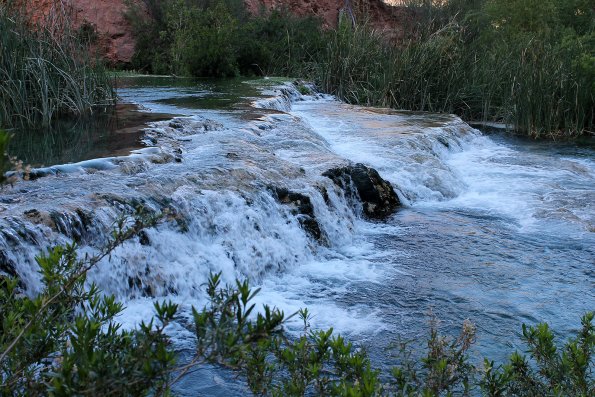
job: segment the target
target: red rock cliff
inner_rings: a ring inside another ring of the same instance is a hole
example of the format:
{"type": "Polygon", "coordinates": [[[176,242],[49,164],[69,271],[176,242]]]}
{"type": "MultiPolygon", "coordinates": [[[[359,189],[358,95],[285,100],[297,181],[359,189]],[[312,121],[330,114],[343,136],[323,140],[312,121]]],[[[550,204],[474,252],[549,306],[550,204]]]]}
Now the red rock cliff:
{"type": "Polygon", "coordinates": [[[401,7],[390,5],[386,3],[401,4],[401,0],[313,0],[244,0],[250,13],[256,14],[274,9],[287,9],[299,16],[313,15],[322,18],[326,27],[336,27],[339,17],[342,12],[349,18],[353,17],[357,22],[368,21],[374,29],[380,31],[390,40],[403,40],[408,38],[414,27],[414,16],[411,10],[401,7]],[[350,7],[352,13],[348,12],[350,7]]]}
{"type": "MultiPolygon", "coordinates": [[[[34,21],[39,21],[56,12],[56,7],[62,12],[68,12],[73,18],[75,29],[85,24],[93,28],[97,34],[97,42],[98,50],[113,64],[125,64],[130,62],[133,54],[135,43],[131,28],[125,17],[126,5],[124,0],[22,0],[34,21]]],[[[249,11],[253,13],[267,12],[275,8],[280,9],[285,8],[299,16],[312,15],[322,18],[327,28],[336,26],[340,13],[350,2],[354,17],[359,20],[368,19],[373,27],[383,32],[389,40],[402,40],[408,37],[409,32],[413,30],[413,17],[409,11],[401,7],[393,7],[380,0],[352,0],[347,2],[343,0],[244,0],[249,11]]]]}
{"type": "Polygon", "coordinates": [[[112,64],[128,64],[133,56],[135,43],[131,27],[125,17],[126,5],[124,0],[21,0],[26,11],[34,22],[42,22],[53,19],[61,15],[68,15],[72,20],[73,26],[76,30],[85,24],[94,29],[97,35],[96,45],[99,52],[112,64]]]}

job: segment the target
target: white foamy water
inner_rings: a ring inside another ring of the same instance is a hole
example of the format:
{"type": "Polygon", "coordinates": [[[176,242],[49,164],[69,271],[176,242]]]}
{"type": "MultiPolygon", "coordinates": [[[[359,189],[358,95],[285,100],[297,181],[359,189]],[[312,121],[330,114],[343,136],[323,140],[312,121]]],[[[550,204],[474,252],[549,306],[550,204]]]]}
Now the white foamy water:
{"type": "Polygon", "coordinates": [[[385,277],[382,287],[364,283],[359,290],[360,298],[375,308],[382,307],[381,319],[394,331],[384,333],[386,338],[393,338],[395,328],[400,329],[398,333],[418,336],[425,328],[419,323],[431,310],[445,321],[445,329],[455,332],[456,326],[468,317],[477,324],[483,334],[482,351],[500,358],[506,357],[502,346],[518,345],[518,334],[522,322],[547,321],[564,335],[577,325],[581,314],[595,307],[595,234],[595,167],[593,146],[516,140],[483,135],[452,116],[370,109],[343,104],[334,100],[297,102],[292,111],[328,142],[333,151],[351,160],[371,165],[393,184],[406,206],[387,223],[399,229],[373,232],[377,225],[360,231],[375,243],[375,251],[399,253],[386,259],[395,272],[385,277]]]}
{"type": "MultiPolygon", "coordinates": [[[[239,88],[236,107],[200,110],[212,90],[201,86],[167,87],[157,86],[126,87],[121,93],[149,109],[187,115],[172,121],[155,123],[146,133],[145,140],[154,148],[128,156],[94,162],[54,167],[50,175],[0,191],[0,266],[12,265],[31,294],[40,289],[34,255],[46,246],[77,240],[85,252],[96,252],[121,212],[131,212],[138,203],[154,211],[170,210],[172,218],[122,246],[88,275],[107,293],[113,293],[128,306],[120,319],[129,328],[151,316],[153,302],[168,299],[182,304],[182,315],[187,315],[191,304],[200,307],[205,303],[204,287],[210,272],[221,272],[225,283],[245,277],[261,289],[257,303],[275,305],[289,315],[306,306],[313,315],[312,326],[345,333],[358,343],[368,345],[381,366],[384,348],[399,335],[418,338],[425,333],[429,309],[443,319],[445,330],[453,331],[466,317],[477,323],[480,330],[479,351],[499,357],[509,353],[509,344],[517,345],[521,322],[549,321],[564,335],[572,330],[582,312],[595,307],[594,239],[595,171],[593,146],[550,145],[482,135],[454,116],[392,111],[347,105],[325,96],[303,97],[289,84],[276,91],[268,85],[263,98],[239,88]],[[363,220],[358,205],[321,173],[330,169],[360,162],[374,168],[393,185],[404,206],[384,222],[363,220]],[[322,236],[319,240],[305,229],[295,205],[278,201],[275,189],[285,189],[308,199],[322,236]]],[[[180,323],[170,330],[184,349],[192,345],[192,333],[180,323]]],[[[300,330],[295,318],[288,326],[292,333],[300,330]]]]}
{"type": "Polygon", "coordinates": [[[307,101],[295,103],[292,113],[300,116],[318,133],[327,140],[333,151],[351,160],[371,165],[394,184],[408,205],[476,210],[490,216],[502,216],[521,228],[529,228],[537,222],[557,220],[581,224],[583,229],[592,230],[595,225],[595,162],[592,157],[567,157],[553,156],[549,150],[528,152],[518,145],[495,141],[481,134],[453,116],[369,109],[344,104],[331,99],[324,101],[307,101]]]}
{"type": "Polygon", "coordinates": [[[406,112],[399,112],[382,109],[372,109],[343,104],[335,100],[328,99],[324,101],[307,101],[295,103],[292,113],[300,116],[315,131],[328,141],[333,151],[353,161],[368,164],[377,169],[382,176],[390,180],[398,190],[402,199],[409,204],[421,201],[441,201],[456,197],[465,187],[454,171],[444,160],[451,152],[462,149],[463,145],[477,137],[478,133],[455,116],[406,112]]]}

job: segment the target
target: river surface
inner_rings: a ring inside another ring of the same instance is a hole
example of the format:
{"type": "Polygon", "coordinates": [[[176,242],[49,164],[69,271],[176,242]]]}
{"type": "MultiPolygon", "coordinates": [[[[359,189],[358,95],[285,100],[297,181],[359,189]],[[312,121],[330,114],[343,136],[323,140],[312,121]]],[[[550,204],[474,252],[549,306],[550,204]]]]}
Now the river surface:
{"type": "MultiPolygon", "coordinates": [[[[454,116],[382,110],[348,105],[324,95],[300,95],[296,87],[273,80],[217,82],[158,79],[133,79],[122,82],[118,95],[150,112],[183,115],[171,121],[157,121],[140,137],[141,149],[67,164],[45,164],[37,179],[0,191],[0,269],[12,269],[21,276],[29,294],[40,288],[33,256],[45,246],[77,239],[85,252],[96,252],[119,214],[139,203],[154,209],[173,208],[183,222],[168,222],[147,231],[146,238],[126,243],[89,275],[104,291],[114,294],[128,305],[120,320],[130,328],[152,314],[152,301],[168,298],[181,303],[184,308],[204,303],[204,284],[210,271],[221,271],[226,282],[245,276],[262,289],[257,302],[275,305],[290,313],[308,306],[315,329],[331,327],[368,349],[377,367],[391,365],[384,349],[397,339],[424,340],[431,312],[439,318],[442,332],[456,334],[465,318],[474,322],[479,332],[473,359],[486,356],[501,362],[515,349],[523,349],[520,339],[521,325],[547,321],[562,339],[578,329],[582,313],[595,309],[595,143],[588,139],[580,143],[540,142],[478,132],[454,116]],[[404,206],[383,222],[364,220],[359,209],[322,172],[352,163],[363,163],[376,169],[395,189],[404,206]],[[289,207],[275,200],[271,187],[284,187],[310,198],[325,241],[317,241],[306,233],[289,207]]],[[[180,393],[215,395],[244,394],[243,386],[225,373],[208,368],[187,378],[180,386],[180,393]]],[[[180,350],[191,349],[192,336],[182,323],[171,328],[180,350]]],[[[291,332],[300,332],[296,321],[288,325],[291,332]]]]}

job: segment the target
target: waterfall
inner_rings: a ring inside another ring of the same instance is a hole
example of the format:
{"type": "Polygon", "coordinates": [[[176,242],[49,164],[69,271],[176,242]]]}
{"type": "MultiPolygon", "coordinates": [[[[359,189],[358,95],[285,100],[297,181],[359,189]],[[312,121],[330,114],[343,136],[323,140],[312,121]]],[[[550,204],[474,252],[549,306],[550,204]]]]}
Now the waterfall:
{"type": "MultiPolygon", "coordinates": [[[[35,294],[41,287],[35,256],[50,246],[76,241],[81,255],[96,253],[104,245],[117,219],[141,206],[150,213],[169,213],[160,223],[123,244],[89,273],[88,279],[105,292],[116,295],[127,307],[120,320],[129,328],[150,317],[154,300],[170,299],[181,304],[185,314],[188,306],[204,304],[204,284],[211,272],[221,272],[225,283],[244,277],[262,289],[257,301],[277,306],[289,314],[305,306],[315,315],[310,323],[315,328],[332,328],[380,350],[398,333],[414,339],[425,333],[423,316],[431,309],[453,327],[469,316],[482,331],[481,349],[496,354],[492,347],[510,340],[522,322],[545,320],[564,333],[594,301],[592,284],[595,166],[592,147],[525,141],[479,133],[456,116],[370,108],[345,104],[302,84],[274,84],[264,81],[259,95],[247,94],[235,108],[216,109],[177,109],[183,116],[152,123],[142,136],[146,147],[124,156],[115,156],[69,164],[57,164],[32,171],[33,179],[0,190],[0,272],[20,276],[24,293],[35,294]],[[386,211],[373,212],[384,204],[386,211]]],[[[145,87],[138,97],[130,87],[125,96],[147,109],[172,112],[178,89],[145,87]]],[[[178,95],[187,98],[195,94],[189,88],[178,95]]]]}

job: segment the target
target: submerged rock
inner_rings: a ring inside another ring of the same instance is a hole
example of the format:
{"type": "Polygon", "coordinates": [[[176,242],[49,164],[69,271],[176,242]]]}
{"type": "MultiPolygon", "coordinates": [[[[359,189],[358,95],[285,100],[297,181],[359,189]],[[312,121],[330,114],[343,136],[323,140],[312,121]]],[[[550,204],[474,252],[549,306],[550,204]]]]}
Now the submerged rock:
{"type": "Polygon", "coordinates": [[[314,213],[314,208],[312,203],[310,197],[300,193],[290,191],[284,188],[272,188],[278,201],[282,204],[288,205],[292,207],[291,211],[293,215],[296,215],[301,226],[311,237],[320,242],[324,242],[325,238],[323,233],[317,220],[314,213]]]}
{"type": "Polygon", "coordinates": [[[357,195],[361,201],[364,215],[369,218],[378,219],[384,218],[392,214],[401,204],[398,197],[390,183],[383,179],[375,169],[366,166],[363,164],[360,163],[344,167],[331,169],[323,173],[322,175],[329,178],[348,195],[357,195]]]}

